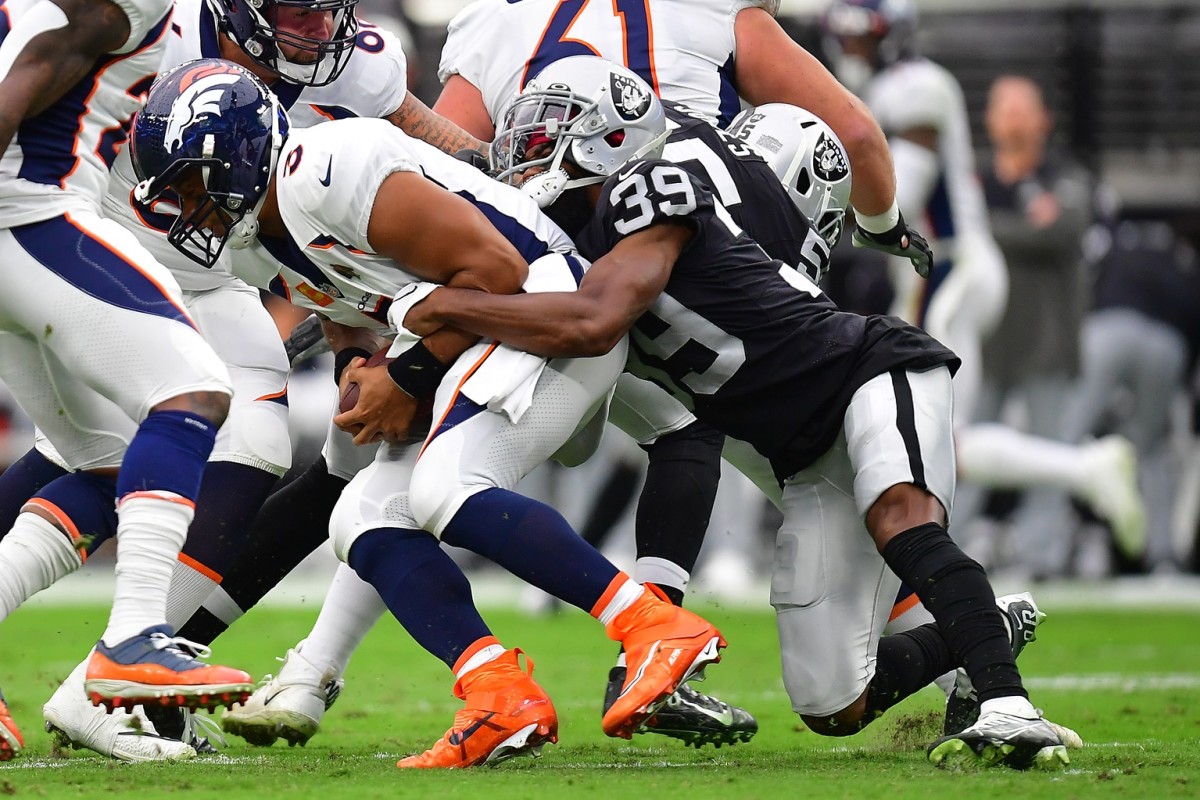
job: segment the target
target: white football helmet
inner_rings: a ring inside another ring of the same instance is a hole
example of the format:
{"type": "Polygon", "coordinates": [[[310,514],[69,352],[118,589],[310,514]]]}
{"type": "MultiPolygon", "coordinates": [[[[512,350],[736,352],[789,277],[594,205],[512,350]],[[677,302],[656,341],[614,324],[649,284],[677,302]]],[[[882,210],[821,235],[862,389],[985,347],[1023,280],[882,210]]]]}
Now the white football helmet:
{"type": "Polygon", "coordinates": [[[835,133],[822,119],[802,108],[784,103],[770,103],[746,110],[735,118],[727,130],[732,136],[747,143],[767,161],[785,187],[793,201],[832,249],[841,237],[846,212],[850,205],[852,177],[848,155],[835,133]]]}
{"type": "Polygon", "coordinates": [[[492,167],[501,181],[520,185],[544,207],[550,205],[566,189],[601,182],[629,161],[660,156],[667,136],[666,119],[661,102],[644,80],[625,67],[595,56],[574,56],[552,63],[530,81],[507,109],[490,153],[492,167]],[[587,175],[573,178],[563,166],[564,158],[587,175]],[[526,177],[528,170],[544,166],[534,177],[526,177]]]}

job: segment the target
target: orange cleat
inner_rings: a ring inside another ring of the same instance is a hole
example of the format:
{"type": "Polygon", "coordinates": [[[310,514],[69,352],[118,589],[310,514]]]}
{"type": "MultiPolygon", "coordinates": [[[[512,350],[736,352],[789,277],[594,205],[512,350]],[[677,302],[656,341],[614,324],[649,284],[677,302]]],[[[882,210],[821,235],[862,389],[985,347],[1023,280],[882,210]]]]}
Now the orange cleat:
{"type": "Polygon", "coordinates": [[[602,728],[608,736],[630,739],[635,731],[664,704],[682,683],[702,672],[706,665],[720,661],[720,649],[727,645],[715,626],[693,613],[672,604],[647,586],[642,597],[612,620],[607,627],[609,637],[622,643],[625,649],[627,669],[626,679],[619,695],[603,716],[602,728]]]}
{"type": "Polygon", "coordinates": [[[466,674],[455,684],[454,695],[466,702],[465,708],[456,713],[453,725],[429,751],[400,760],[396,766],[402,768],[441,768],[448,769],[497,764],[512,757],[528,753],[538,758],[544,743],[557,743],[557,714],[550,699],[532,677],[534,662],[526,656],[527,672],[517,662],[522,650],[512,649],[466,674]]]}
{"type": "Polygon", "coordinates": [[[170,626],[152,626],[112,647],[100,640],[88,662],[84,689],[94,705],[112,709],[137,705],[159,705],[211,710],[246,701],[254,688],[250,676],[242,671],[222,666],[208,665],[196,658],[209,655],[206,647],[172,636],[170,626]]]}
{"type": "Polygon", "coordinates": [[[11,716],[2,694],[0,692],[0,761],[6,761],[12,759],[25,746],[19,730],[11,716]]]}

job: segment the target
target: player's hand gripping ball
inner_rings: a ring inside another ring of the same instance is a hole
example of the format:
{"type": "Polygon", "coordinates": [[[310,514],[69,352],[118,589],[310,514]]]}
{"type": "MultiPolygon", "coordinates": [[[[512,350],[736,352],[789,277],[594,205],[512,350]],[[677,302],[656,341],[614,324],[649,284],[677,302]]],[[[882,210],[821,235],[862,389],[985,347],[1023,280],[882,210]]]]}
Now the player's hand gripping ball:
{"type": "MultiPolygon", "coordinates": [[[[417,398],[417,409],[413,417],[409,432],[409,442],[423,440],[427,435],[432,425],[433,397],[417,398]]],[[[359,398],[360,388],[358,384],[350,381],[341,395],[338,408],[340,412],[344,413],[353,409],[357,404],[359,398]]],[[[391,363],[394,359],[387,357],[388,348],[385,347],[367,359],[364,367],[374,367],[385,366],[391,363]]]]}

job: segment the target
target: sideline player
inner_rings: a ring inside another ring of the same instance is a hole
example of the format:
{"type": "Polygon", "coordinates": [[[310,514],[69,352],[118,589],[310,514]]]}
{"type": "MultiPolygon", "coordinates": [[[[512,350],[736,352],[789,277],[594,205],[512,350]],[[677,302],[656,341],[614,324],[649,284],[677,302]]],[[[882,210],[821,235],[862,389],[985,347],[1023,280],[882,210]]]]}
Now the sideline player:
{"type": "MultiPolygon", "coordinates": [[[[0,58],[0,242],[11,288],[0,302],[0,374],[28,415],[81,471],[120,463],[116,484],[118,556],[112,616],[86,667],[86,691],[95,703],[113,707],[152,700],[207,707],[235,701],[250,691],[250,677],[242,671],[202,664],[164,621],[170,574],[192,519],[204,465],[231,402],[229,374],[182,306],[177,285],[128,232],[98,214],[108,172],[140,97],[155,75],[171,19],[171,3],[85,0],[57,4],[43,1],[6,3],[0,58]],[[97,437],[118,441],[121,449],[99,458],[89,447],[97,437]],[[120,411],[116,429],[106,419],[120,411]]],[[[27,506],[31,512],[0,543],[2,617],[30,595],[76,568],[82,559],[72,538],[79,529],[48,499],[27,506]]],[[[84,471],[77,480],[85,485],[92,477],[84,471]]]]}
{"type": "Polygon", "coordinates": [[[911,218],[929,219],[931,244],[940,258],[928,281],[919,281],[900,262],[892,272],[897,288],[896,314],[927,330],[961,356],[964,365],[955,379],[955,422],[959,471],[962,479],[993,488],[1061,487],[1088,501],[1108,521],[1125,549],[1138,553],[1145,543],[1145,512],[1136,481],[1136,460],[1131,443],[1115,437],[1093,446],[1076,446],[1023,433],[999,424],[973,425],[982,376],[981,342],[994,329],[1003,314],[1008,291],[1008,269],[991,234],[982,187],[975,171],[969,124],[961,88],[949,71],[916,53],[915,42],[918,15],[913,0],[833,0],[822,17],[838,77],[865,100],[887,134],[896,170],[899,206],[911,218]]]}
{"type": "MultiPolygon", "coordinates": [[[[252,520],[277,479],[290,465],[286,387],[288,367],[274,326],[254,290],[230,274],[230,261],[255,261],[235,251],[207,269],[169,245],[168,237],[176,209],[168,197],[150,207],[133,199],[134,174],[126,152],[117,156],[103,208],[106,215],[124,223],[159,261],[168,267],[184,290],[184,306],[231,371],[236,396],[205,471],[195,520],[176,569],[167,609],[168,622],[177,628],[212,594],[235,561],[252,520]]],[[[344,115],[382,117],[451,151],[481,144],[435,114],[406,91],[406,63],[399,42],[388,33],[354,18],[356,0],[249,4],[183,0],[175,7],[161,69],[198,57],[219,55],[239,63],[278,87],[297,124],[311,125],[344,115]]],[[[134,761],[191,756],[189,743],[171,740],[182,733],[169,711],[149,709],[157,730],[141,720],[135,725],[121,715],[103,717],[81,701],[84,666],[79,666],[44,707],[45,720],[60,737],[117,758],[134,761]]],[[[81,493],[64,498],[57,488],[38,491],[69,467],[44,439],[1,479],[5,498],[50,494],[63,514],[94,537],[88,550],[98,548],[115,522],[100,503],[81,493]]],[[[277,279],[275,288],[320,309],[329,299],[310,275],[277,279]]],[[[312,481],[330,483],[323,459],[306,474],[312,481]]],[[[290,553],[271,547],[271,559],[288,562],[290,553]]],[[[310,551],[308,547],[286,566],[285,572],[310,551]]],[[[12,502],[11,518],[24,499],[12,502]]]]}
{"type": "Polygon", "coordinates": [[[516,181],[546,185],[564,168],[570,177],[549,210],[570,211],[581,250],[597,259],[576,292],[504,297],[440,286],[411,308],[403,321],[417,333],[453,326],[507,341],[544,356],[595,355],[630,333],[629,370],[655,376],[705,419],[767,458],[783,487],[785,511],[772,595],[778,615],[786,685],[795,708],[812,730],[828,735],[853,734],[891,706],[959,663],[970,674],[982,704],[977,723],[930,746],[930,759],[936,763],[963,751],[1019,768],[1067,763],[1064,743],[1028,701],[1014,657],[1023,633],[1015,619],[1007,629],[983,570],[959,550],[945,532],[955,485],[950,374],[958,359],[934,339],[892,317],[863,317],[838,311],[805,276],[768,256],[740,230],[705,185],[674,164],[652,159],[629,163],[615,157],[609,142],[663,124],[651,88],[620,67],[587,56],[551,64],[517,98],[493,147],[493,162],[516,181]],[[900,579],[913,587],[937,623],[879,638],[900,579]],[[580,204],[595,211],[590,219],[574,214],[580,204]]]}
{"type": "MultiPolygon", "coordinates": [[[[350,481],[329,524],[336,552],[373,586],[413,637],[453,669],[456,694],[467,703],[450,730],[429,752],[400,761],[402,767],[463,767],[506,759],[557,740],[557,717],[547,696],[518,665],[519,651],[503,649],[474,609],[466,579],[441,548],[438,539],[482,554],[524,579],[597,617],[639,667],[604,720],[606,734],[626,737],[686,679],[717,659],[724,642],[714,627],[629,579],[578,537],[555,511],[507,488],[581,432],[603,406],[624,360],[624,347],[590,360],[548,361],[447,328],[420,339],[402,334],[389,352],[396,360],[377,368],[353,361],[342,379],[360,387],[357,404],[334,419],[361,444],[383,440],[373,464],[350,481]],[[431,431],[422,443],[408,444],[410,412],[435,391],[431,431]]],[[[246,72],[219,89],[220,100],[239,110],[195,117],[181,100],[194,74],[219,68],[222,62],[198,61],[167,74],[153,87],[135,125],[131,146],[141,197],[149,202],[171,186],[181,199],[181,244],[226,240],[250,206],[258,209],[259,241],[272,240],[310,260],[338,287],[405,297],[421,279],[497,292],[573,287],[583,273],[568,238],[538,211],[532,200],[381,121],[352,119],[290,133],[269,181],[257,181],[243,171],[266,156],[268,116],[287,123],[273,96],[246,72]],[[181,126],[181,147],[171,147],[181,126]]]]}

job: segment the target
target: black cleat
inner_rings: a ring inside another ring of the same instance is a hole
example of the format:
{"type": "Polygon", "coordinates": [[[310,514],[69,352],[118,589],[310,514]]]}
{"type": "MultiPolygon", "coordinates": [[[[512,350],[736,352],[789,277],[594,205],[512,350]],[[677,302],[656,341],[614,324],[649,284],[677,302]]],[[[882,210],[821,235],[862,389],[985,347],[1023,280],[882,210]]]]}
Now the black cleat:
{"type": "MultiPolygon", "coordinates": [[[[757,721],[748,711],[697,691],[685,683],[670,696],[666,703],[638,729],[636,733],[655,733],[678,739],[698,749],[707,743],[719,748],[723,745],[749,741],[758,731],[757,721]]],[[[619,694],[625,682],[627,668],[618,666],[611,669],[605,695],[604,710],[608,709],[619,694]]]]}
{"type": "MultiPolygon", "coordinates": [[[[1010,640],[1014,659],[1018,657],[1026,645],[1036,640],[1036,629],[1047,615],[1039,610],[1030,593],[1026,592],[998,597],[996,603],[1003,616],[1010,640]]],[[[947,699],[943,733],[947,736],[959,733],[974,724],[979,716],[979,706],[977,694],[965,671],[960,668],[957,672],[955,685],[947,699]]]]}

